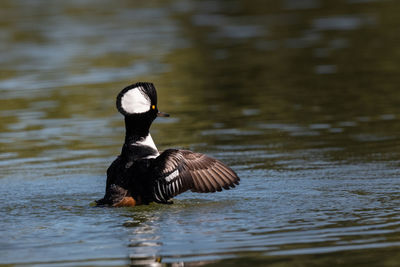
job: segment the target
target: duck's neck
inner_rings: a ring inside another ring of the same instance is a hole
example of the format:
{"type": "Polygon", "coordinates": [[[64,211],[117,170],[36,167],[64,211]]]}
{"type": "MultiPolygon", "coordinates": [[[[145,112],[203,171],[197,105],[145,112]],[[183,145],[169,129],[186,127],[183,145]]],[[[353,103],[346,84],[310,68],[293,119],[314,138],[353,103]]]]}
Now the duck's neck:
{"type": "Polygon", "coordinates": [[[125,144],[131,144],[140,141],[144,139],[149,135],[149,131],[151,124],[152,123],[147,120],[146,120],[139,118],[125,117],[125,125],[126,131],[125,140],[125,144]]]}
{"type": "Polygon", "coordinates": [[[158,150],[149,132],[149,130],[151,123],[146,120],[142,120],[139,118],[135,118],[125,117],[125,124],[126,130],[125,141],[124,145],[122,149],[122,155],[130,155],[134,154],[138,156],[141,156],[149,158],[158,156],[159,154],[158,150]]]}

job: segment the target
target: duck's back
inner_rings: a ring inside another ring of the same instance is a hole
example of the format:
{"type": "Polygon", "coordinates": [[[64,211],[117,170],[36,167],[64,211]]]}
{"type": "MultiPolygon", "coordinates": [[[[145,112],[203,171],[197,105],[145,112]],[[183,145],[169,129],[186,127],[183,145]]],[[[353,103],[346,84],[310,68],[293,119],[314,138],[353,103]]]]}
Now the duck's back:
{"type": "Polygon", "coordinates": [[[120,154],[107,169],[107,175],[106,192],[104,198],[98,201],[97,204],[102,205],[110,205],[115,206],[126,197],[133,197],[138,204],[148,204],[151,200],[151,180],[148,172],[150,163],[150,159],[141,159],[125,157],[120,154]]]}

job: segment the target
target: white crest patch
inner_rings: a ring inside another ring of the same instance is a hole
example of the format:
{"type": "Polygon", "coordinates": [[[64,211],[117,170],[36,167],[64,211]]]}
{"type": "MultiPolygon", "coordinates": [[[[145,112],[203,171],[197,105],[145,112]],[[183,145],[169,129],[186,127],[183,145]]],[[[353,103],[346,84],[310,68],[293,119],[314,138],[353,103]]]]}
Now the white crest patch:
{"type": "Polygon", "coordinates": [[[149,98],[143,94],[140,88],[136,87],[128,91],[122,96],[121,101],[121,106],[124,111],[130,114],[141,113],[146,112],[150,110],[151,102],[149,98]]]}

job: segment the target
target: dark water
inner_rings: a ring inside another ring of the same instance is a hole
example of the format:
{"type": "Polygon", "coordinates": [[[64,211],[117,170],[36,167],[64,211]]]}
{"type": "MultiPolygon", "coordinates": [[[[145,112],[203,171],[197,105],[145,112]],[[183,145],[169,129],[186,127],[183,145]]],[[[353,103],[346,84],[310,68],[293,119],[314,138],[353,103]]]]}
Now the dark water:
{"type": "Polygon", "coordinates": [[[400,266],[400,45],[400,2],[394,1],[331,0],[239,1],[29,1],[4,0],[0,4],[0,253],[0,264],[73,266],[80,265],[192,264],[266,266],[310,266],[321,265],[400,266]],[[171,147],[186,148],[218,157],[238,172],[242,182],[237,189],[215,194],[186,193],[177,197],[174,205],[153,205],[130,208],[98,208],[91,206],[92,201],[102,197],[105,184],[105,170],[120,151],[124,133],[122,117],[115,110],[115,96],[124,86],[137,81],[153,81],[158,88],[160,109],[171,114],[171,118],[157,120],[152,129],[153,137],[160,150],[171,147]]]}

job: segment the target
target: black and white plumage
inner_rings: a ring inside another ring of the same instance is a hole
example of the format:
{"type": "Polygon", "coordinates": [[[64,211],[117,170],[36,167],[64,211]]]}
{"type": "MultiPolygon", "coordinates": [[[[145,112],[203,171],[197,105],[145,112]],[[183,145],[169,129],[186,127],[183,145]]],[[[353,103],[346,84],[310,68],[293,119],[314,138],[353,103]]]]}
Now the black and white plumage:
{"type": "Polygon", "coordinates": [[[125,140],[121,153],[108,169],[107,174],[106,192],[104,198],[96,201],[98,205],[131,206],[153,202],[164,203],[171,203],[170,199],[179,194],[189,190],[193,192],[206,193],[219,191],[232,188],[239,184],[239,178],[233,170],[218,160],[203,154],[186,150],[168,149],[160,154],[155,145],[149,132],[150,125],[157,116],[168,116],[167,114],[159,112],[157,106],[157,95],[154,85],[150,83],[137,83],[124,88],[117,97],[117,108],[125,118],[126,133],[125,140]]]}
{"type": "Polygon", "coordinates": [[[193,192],[206,193],[220,191],[234,187],[240,181],[234,171],[219,161],[200,153],[196,153],[186,150],[168,149],[155,159],[152,170],[155,183],[153,194],[157,202],[165,202],[175,196],[188,190],[193,192]]]}

